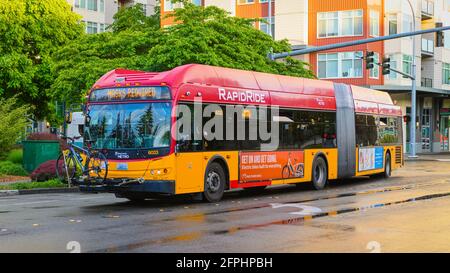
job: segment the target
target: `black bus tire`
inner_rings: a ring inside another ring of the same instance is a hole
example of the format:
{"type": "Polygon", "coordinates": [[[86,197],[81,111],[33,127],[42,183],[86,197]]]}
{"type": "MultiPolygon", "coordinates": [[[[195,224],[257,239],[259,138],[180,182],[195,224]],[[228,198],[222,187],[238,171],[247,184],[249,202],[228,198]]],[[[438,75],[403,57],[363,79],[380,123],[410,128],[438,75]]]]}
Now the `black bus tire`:
{"type": "Polygon", "coordinates": [[[391,176],[392,169],[391,162],[391,158],[390,153],[386,153],[385,161],[385,165],[384,172],[383,174],[384,178],[390,178],[391,176]]]}
{"type": "Polygon", "coordinates": [[[223,196],[226,182],[226,178],[225,173],[221,165],[216,162],[212,162],[207,168],[204,179],[204,189],[203,196],[205,201],[212,202],[217,202],[221,200],[223,196]]]}
{"type": "Polygon", "coordinates": [[[314,160],[312,170],[312,176],[311,180],[313,188],[317,190],[322,190],[327,184],[327,180],[328,174],[327,165],[323,157],[319,156],[314,160]]]}

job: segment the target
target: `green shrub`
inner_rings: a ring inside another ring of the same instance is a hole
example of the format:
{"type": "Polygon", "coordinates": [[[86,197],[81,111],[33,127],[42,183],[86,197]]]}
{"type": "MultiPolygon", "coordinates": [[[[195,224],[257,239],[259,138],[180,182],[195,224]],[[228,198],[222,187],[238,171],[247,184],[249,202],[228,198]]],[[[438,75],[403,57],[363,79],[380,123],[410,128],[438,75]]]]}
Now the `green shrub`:
{"type": "Polygon", "coordinates": [[[0,185],[0,190],[22,190],[26,189],[45,188],[54,188],[67,187],[67,184],[63,184],[59,179],[53,179],[43,182],[35,182],[19,183],[15,183],[7,185],[0,185]]]}
{"type": "Polygon", "coordinates": [[[23,168],[20,164],[16,164],[12,162],[8,161],[1,161],[0,164],[0,174],[10,175],[19,176],[28,176],[28,174],[23,168]]]}
{"type": "Polygon", "coordinates": [[[6,155],[8,151],[10,151],[23,134],[25,126],[28,124],[27,115],[29,108],[26,106],[18,106],[17,99],[15,98],[6,99],[0,98],[0,155],[6,155]]]}
{"type": "Polygon", "coordinates": [[[7,157],[7,160],[12,162],[16,164],[22,164],[23,158],[23,150],[21,149],[14,149],[10,151],[7,157]]]}

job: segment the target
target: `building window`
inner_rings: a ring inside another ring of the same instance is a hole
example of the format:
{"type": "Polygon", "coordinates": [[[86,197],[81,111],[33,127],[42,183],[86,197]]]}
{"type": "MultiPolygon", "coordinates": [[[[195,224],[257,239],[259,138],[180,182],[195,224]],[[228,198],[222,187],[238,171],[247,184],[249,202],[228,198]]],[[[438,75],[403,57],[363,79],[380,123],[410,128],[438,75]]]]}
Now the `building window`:
{"type": "Polygon", "coordinates": [[[99,31],[100,33],[105,32],[105,24],[101,23],[99,25],[99,31]]]}
{"type": "MultiPolygon", "coordinates": [[[[269,1],[267,0],[259,0],[260,3],[267,3],[269,1]]],[[[273,0],[272,1],[273,3],[273,0]]]]}
{"type": "Polygon", "coordinates": [[[443,63],[443,68],[442,83],[445,84],[450,84],[450,64],[448,63],[443,63]]]}
{"type": "Polygon", "coordinates": [[[388,20],[389,31],[389,35],[397,34],[398,32],[398,28],[397,15],[395,14],[393,15],[389,15],[388,20]]]}
{"type": "Polygon", "coordinates": [[[183,6],[183,4],[179,2],[175,3],[172,3],[172,0],[164,0],[164,10],[167,11],[172,11],[176,8],[182,8],[183,6]]]}
{"type": "Polygon", "coordinates": [[[271,33],[269,33],[269,17],[263,18],[264,21],[260,21],[260,22],[259,26],[261,31],[269,35],[270,35],[274,36],[275,24],[274,19],[272,16],[271,25],[271,30],[270,28],[271,33]]]}
{"type": "Polygon", "coordinates": [[[334,53],[318,54],[318,78],[353,78],[362,77],[362,52],[348,52],[334,53]]]}
{"type": "Polygon", "coordinates": [[[238,4],[251,4],[255,2],[255,0],[238,0],[238,4]]]}
{"type": "Polygon", "coordinates": [[[326,13],[318,13],[318,33],[319,37],[323,38],[328,37],[333,37],[338,36],[338,12],[328,12],[326,13]]]}
{"type": "Polygon", "coordinates": [[[379,36],[380,22],[380,18],[379,20],[380,15],[378,11],[372,10],[370,12],[370,30],[369,35],[374,36],[379,36]]]}
{"type": "Polygon", "coordinates": [[[412,16],[411,16],[407,14],[403,14],[402,27],[402,31],[403,33],[407,32],[411,32],[413,27],[412,27],[413,25],[412,16]]]}
{"type": "Polygon", "coordinates": [[[197,6],[201,6],[201,2],[203,1],[200,0],[192,0],[192,3],[197,6]]]}
{"type": "Polygon", "coordinates": [[[318,37],[321,38],[333,37],[342,36],[353,36],[362,35],[363,32],[362,21],[363,14],[362,10],[349,10],[351,11],[327,12],[322,12],[317,14],[318,26],[318,37]]]}
{"type": "MultiPolygon", "coordinates": [[[[391,55],[387,57],[390,58],[390,67],[394,69],[397,69],[397,61],[395,59],[394,55],[391,55]]],[[[392,71],[389,71],[391,72],[387,75],[388,79],[395,80],[393,79],[397,79],[397,73],[392,71]]]]}
{"type": "Polygon", "coordinates": [[[99,0],[99,10],[100,12],[104,12],[105,4],[104,5],[104,0],[99,0]]]}
{"type": "Polygon", "coordinates": [[[374,66],[369,72],[369,77],[371,78],[378,79],[379,77],[379,66],[375,64],[379,63],[379,55],[378,53],[374,53],[373,60],[374,58],[374,66]]]}
{"type": "Polygon", "coordinates": [[[77,8],[82,8],[82,9],[86,8],[86,0],[75,0],[74,5],[77,8]]]}
{"type": "Polygon", "coordinates": [[[89,34],[93,34],[98,33],[98,24],[96,22],[92,22],[88,21],[87,23],[86,21],[86,25],[87,27],[86,32],[89,34]]]}
{"type": "Polygon", "coordinates": [[[413,74],[412,73],[412,56],[410,55],[403,55],[403,65],[402,63],[403,68],[403,72],[409,75],[413,74]]]}
{"type": "Polygon", "coordinates": [[[87,0],[87,6],[88,10],[94,11],[98,11],[97,0],[87,0]]]}

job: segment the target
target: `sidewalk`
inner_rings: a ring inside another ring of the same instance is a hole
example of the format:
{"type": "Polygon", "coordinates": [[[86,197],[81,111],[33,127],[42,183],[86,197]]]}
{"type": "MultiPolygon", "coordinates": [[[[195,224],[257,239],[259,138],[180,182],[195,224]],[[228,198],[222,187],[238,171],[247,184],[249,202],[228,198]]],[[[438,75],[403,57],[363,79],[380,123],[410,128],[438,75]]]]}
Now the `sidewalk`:
{"type": "Polygon", "coordinates": [[[450,162],[450,152],[444,152],[440,153],[421,153],[416,155],[419,157],[415,158],[408,158],[409,154],[404,154],[404,160],[407,161],[435,161],[446,162],[450,162]]]}

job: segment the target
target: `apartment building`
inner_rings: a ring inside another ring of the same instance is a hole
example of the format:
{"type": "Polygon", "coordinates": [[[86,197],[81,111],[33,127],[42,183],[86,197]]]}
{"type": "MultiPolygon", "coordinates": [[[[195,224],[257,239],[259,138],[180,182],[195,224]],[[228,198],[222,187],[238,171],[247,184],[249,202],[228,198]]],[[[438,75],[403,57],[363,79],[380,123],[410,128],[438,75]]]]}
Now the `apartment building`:
{"type": "MultiPolygon", "coordinates": [[[[392,67],[409,74],[412,72],[412,58],[416,59],[417,75],[416,152],[436,152],[449,151],[450,123],[450,32],[443,35],[429,34],[327,51],[298,57],[309,62],[312,69],[318,78],[331,81],[364,86],[389,92],[396,104],[401,106],[405,116],[411,116],[411,80],[392,72],[388,75],[383,75],[379,67],[367,70],[361,57],[368,51],[375,51],[375,61],[381,62],[382,58],[390,57],[392,67]],[[413,43],[417,51],[413,53],[413,43]]],[[[442,25],[446,26],[450,25],[450,0],[347,0],[343,1],[329,0],[271,0],[271,17],[269,15],[268,0],[192,0],[195,4],[204,6],[215,5],[225,9],[233,15],[245,18],[271,18],[272,26],[262,23],[256,23],[254,27],[270,34],[277,40],[287,39],[294,48],[308,47],[339,43],[354,40],[431,28],[442,25]]],[[[161,3],[162,26],[174,24],[168,19],[163,17],[172,11],[178,4],[171,4],[171,0],[166,0],[161,3]]],[[[410,123],[406,117],[403,128],[405,153],[409,151],[410,123]]]]}
{"type": "Polygon", "coordinates": [[[96,33],[100,33],[105,31],[106,27],[112,24],[114,14],[122,7],[127,7],[139,3],[143,5],[144,12],[148,15],[154,14],[154,9],[156,5],[156,0],[67,0],[72,7],[73,11],[81,15],[83,21],[86,25],[86,32],[90,34],[96,33]]]}
{"type": "MultiPolygon", "coordinates": [[[[264,32],[273,36],[275,32],[275,24],[274,20],[275,8],[275,1],[271,0],[271,8],[269,8],[269,0],[191,0],[192,3],[201,6],[216,6],[228,11],[231,15],[243,18],[260,18],[266,20],[263,22],[255,22],[254,27],[264,32]],[[271,14],[269,18],[269,10],[271,14]]],[[[161,26],[169,26],[174,24],[173,18],[167,18],[166,15],[171,13],[175,8],[183,6],[179,3],[174,3],[170,0],[161,0],[161,26]]]]}

